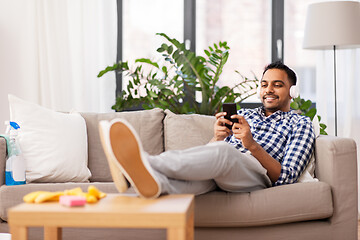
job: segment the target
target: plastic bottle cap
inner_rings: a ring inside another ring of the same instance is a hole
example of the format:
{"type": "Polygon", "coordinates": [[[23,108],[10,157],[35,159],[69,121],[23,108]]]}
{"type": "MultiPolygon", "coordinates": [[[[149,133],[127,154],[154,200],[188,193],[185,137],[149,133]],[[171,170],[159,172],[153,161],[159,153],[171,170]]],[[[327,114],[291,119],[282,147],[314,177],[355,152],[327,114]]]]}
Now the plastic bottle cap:
{"type": "Polygon", "coordinates": [[[20,128],[20,127],[16,122],[10,121],[10,126],[14,128],[15,130],[20,128]]]}

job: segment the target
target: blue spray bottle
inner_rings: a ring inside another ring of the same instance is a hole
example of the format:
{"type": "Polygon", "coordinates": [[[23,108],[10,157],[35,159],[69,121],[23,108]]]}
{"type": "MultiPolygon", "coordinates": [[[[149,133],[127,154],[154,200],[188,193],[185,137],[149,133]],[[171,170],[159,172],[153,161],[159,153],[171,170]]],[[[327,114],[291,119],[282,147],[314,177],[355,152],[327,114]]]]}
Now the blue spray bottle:
{"type": "Polygon", "coordinates": [[[9,137],[8,158],[6,162],[6,166],[5,181],[6,185],[17,185],[26,184],[26,175],[25,177],[26,165],[25,160],[22,154],[17,138],[18,134],[18,129],[21,127],[15,122],[10,122],[4,122],[7,126],[6,132],[9,137]]]}

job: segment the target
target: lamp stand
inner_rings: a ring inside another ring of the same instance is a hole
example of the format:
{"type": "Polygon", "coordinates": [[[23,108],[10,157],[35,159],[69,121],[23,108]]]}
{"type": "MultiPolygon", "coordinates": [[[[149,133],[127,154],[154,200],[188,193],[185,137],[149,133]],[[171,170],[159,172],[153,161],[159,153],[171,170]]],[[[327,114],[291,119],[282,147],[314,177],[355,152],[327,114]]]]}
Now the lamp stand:
{"type": "Polygon", "coordinates": [[[335,114],[334,112],[335,116],[335,136],[337,136],[337,100],[336,83],[336,47],[337,46],[333,45],[333,49],[334,55],[333,53],[334,59],[334,89],[335,105],[334,103],[335,107],[335,114]]]}

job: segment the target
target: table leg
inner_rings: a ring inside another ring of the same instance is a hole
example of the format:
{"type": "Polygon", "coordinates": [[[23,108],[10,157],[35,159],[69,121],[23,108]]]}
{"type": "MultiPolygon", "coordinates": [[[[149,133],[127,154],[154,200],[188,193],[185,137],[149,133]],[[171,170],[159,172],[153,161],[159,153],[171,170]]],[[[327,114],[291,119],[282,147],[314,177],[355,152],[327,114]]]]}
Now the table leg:
{"type": "Polygon", "coordinates": [[[192,213],[189,218],[187,222],[186,231],[186,239],[189,240],[193,240],[194,238],[194,213],[192,213]]]}
{"type": "Polygon", "coordinates": [[[45,226],[44,229],[44,240],[61,240],[62,238],[62,229],[58,227],[53,227],[45,226]]]}
{"type": "Polygon", "coordinates": [[[186,229],[184,228],[176,228],[172,227],[174,228],[168,228],[167,231],[167,240],[186,240],[186,229]]]}
{"type": "Polygon", "coordinates": [[[28,230],[27,232],[27,227],[23,226],[10,226],[10,231],[12,240],[27,240],[28,230]]]}
{"type": "Polygon", "coordinates": [[[167,240],[193,240],[194,238],[194,214],[192,213],[186,223],[185,227],[180,228],[182,227],[174,228],[176,227],[168,228],[167,231],[167,240]]]}

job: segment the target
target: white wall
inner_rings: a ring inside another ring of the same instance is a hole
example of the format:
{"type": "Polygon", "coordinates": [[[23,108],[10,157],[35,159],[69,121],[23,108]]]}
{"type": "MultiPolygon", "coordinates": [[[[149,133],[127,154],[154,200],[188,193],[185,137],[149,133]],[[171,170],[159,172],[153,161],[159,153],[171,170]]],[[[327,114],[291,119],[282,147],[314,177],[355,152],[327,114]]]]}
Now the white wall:
{"type": "Polygon", "coordinates": [[[33,65],[35,61],[33,58],[36,44],[29,33],[34,30],[30,28],[33,24],[28,24],[31,19],[29,8],[31,7],[26,0],[0,0],[0,134],[5,132],[4,121],[9,119],[9,113],[7,95],[10,93],[27,100],[35,102],[38,102],[37,93],[33,91],[28,90],[35,78],[35,74],[36,72],[33,65]],[[30,25],[29,28],[24,28],[24,25],[30,25]],[[22,79],[28,79],[25,81],[22,79]]]}
{"type": "Polygon", "coordinates": [[[46,0],[42,1],[30,0],[0,0],[0,134],[5,132],[4,121],[10,118],[9,113],[7,95],[12,94],[23,99],[58,111],[107,112],[112,111],[111,107],[115,102],[115,74],[108,74],[100,79],[96,77],[99,71],[114,63],[116,58],[117,14],[115,0],[79,0],[75,1],[69,0],[46,0]]]}

